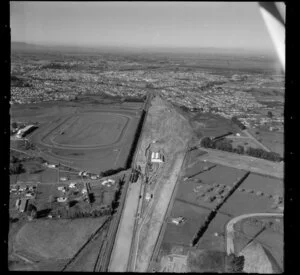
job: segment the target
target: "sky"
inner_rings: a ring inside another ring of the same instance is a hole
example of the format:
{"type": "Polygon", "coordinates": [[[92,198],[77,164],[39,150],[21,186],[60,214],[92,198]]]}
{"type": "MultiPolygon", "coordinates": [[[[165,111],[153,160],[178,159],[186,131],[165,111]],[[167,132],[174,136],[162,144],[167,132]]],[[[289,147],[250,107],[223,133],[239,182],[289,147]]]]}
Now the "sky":
{"type": "Polygon", "coordinates": [[[52,45],[92,46],[163,47],[183,47],[200,48],[207,47],[252,50],[266,52],[274,49],[266,27],[260,13],[257,2],[130,2],[46,2],[10,2],[10,12],[11,40],[21,42],[52,45]]]}

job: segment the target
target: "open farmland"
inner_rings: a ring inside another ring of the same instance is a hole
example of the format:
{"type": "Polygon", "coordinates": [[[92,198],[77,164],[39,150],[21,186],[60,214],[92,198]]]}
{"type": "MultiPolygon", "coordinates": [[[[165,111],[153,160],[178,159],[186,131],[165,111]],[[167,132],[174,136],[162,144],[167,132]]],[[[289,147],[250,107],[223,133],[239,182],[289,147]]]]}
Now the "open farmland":
{"type": "Polygon", "coordinates": [[[239,187],[232,195],[228,201],[221,207],[220,211],[228,212],[235,216],[241,215],[247,213],[272,212],[281,212],[280,207],[282,204],[276,202],[279,197],[283,197],[283,181],[278,179],[260,175],[254,174],[250,174],[249,176],[239,187]]]}
{"type": "Polygon", "coordinates": [[[265,176],[260,175],[251,173],[248,178],[244,181],[240,188],[243,188],[247,190],[254,190],[255,192],[260,191],[266,195],[270,195],[277,196],[275,195],[283,196],[283,188],[284,188],[283,184],[283,180],[276,178],[265,176]]]}
{"type": "Polygon", "coordinates": [[[86,170],[96,173],[110,169],[126,168],[128,157],[138,124],[140,119],[142,102],[131,102],[131,104],[111,104],[109,107],[100,100],[95,102],[72,102],[60,103],[55,106],[50,103],[42,103],[35,106],[21,106],[22,113],[16,106],[12,111],[13,120],[21,120],[28,123],[38,122],[40,124],[38,129],[29,138],[31,142],[37,146],[37,154],[41,155],[50,162],[66,164],[79,170],[86,170]],[[45,105],[44,112],[42,106],[45,105]]]}
{"type": "MultiPolygon", "coordinates": [[[[183,272],[196,270],[204,272],[198,268],[205,266],[206,271],[218,272],[226,270],[226,250],[225,225],[234,217],[245,213],[268,212],[278,212],[278,203],[276,207],[276,198],[282,196],[283,190],[282,180],[266,176],[251,173],[231,195],[217,211],[216,215],[210,222],[194,248],[189,248],[194,236],[205,223],[206,219],[218,204],[222,203],[224,198],[237,182],[240,179],[245,175],[246,171],[202,161],[204,158],[209,160],[206,155],[198,154],[195,149],[189,153],[182,178],[178,183],[177,190],[174,203],[171,211],[165,219],[166,224],[165,229],[161,233],[161,241],[158,245],[157,251],[150,268],[157,271],[177,269],[183,272]],[[206,260],[202,263],[201,261],[195,265],[194,256],[202,251],[206,251],[209,255],[203,256],[206,260]],[[183,224],[176,225],[170,222],[171,218],[181,216],[187,219],[183,224]],[[180,247],[186,252],[180,255],[170,252],[177,247],[180,247]],[[219,259],[218,263],[214,262],[213,259],[219,259]],[[172,261],[169,258],[175,257],[172,261]],[[184,261],[181,259],[188,257],[184,261]],[[178,256],[180,260],[176,260],[178,256]]],[[[276,262],[283,255],[280,247],[274,247],[276,262]]],[[[267,237],[268,232],[265,232],[266,236],[262,235],[265,239],[272,238],[272,236],[267,237]]]]}
{"type": "Polygon", "coordinates": [[[279,217],[269,217],[258,217],[246,218],[239,221],[234,225],[234,250],[238,253],[243,254],[245,249],[251,242],[255,243],[259,243],[263,247],[263,251],[265,255],[270,263],[274,272],[282,272],[283,268],[283,219],[279,217]]]}
{"type": "Polygon", "coordinates": [[[13,245],[14,251],[16,253],[20,253],[35,261],[54,260],[52,259],[60,260],[72,258],[74,255],[87,240],[93,232],[97,230],[105,220],[105,218],[96,218],[94,219],[59,220],[58,221],[50,220],[40,220],[25,224],[18,232],[15,237],[13,245]]]}
{"type": "Polygon", "coordinates": [[[284,155],[284,134],[281,132],[277,132],[254,129],[249,129],[248,131],[257,139],[261,141],[262,145],[263,144],[270,149],[270,150],[279,154],[282,156],[284,155]]]}
{"type": "Polygon", "coordinates": [[[167,218],[167,222],[166,233],[163,239],[163,243],[170,243],[176,245],[189,245],[194,235],[198,229],[205,220],[209,212],[207,209],[195,206],[188,203],[182,202],[178,200],[175,200],[172,210],[169,217],[167,218]],[[171,219],[179,217],[180,216],[186,217],[186,222],[183,224],[178,226],[171,222],[171,219]]]}
{"type": "Polygon", "coordinates": [[[233,148],[238,148],[238,146],[240,146],[244,147],[244,150],[246,150],[250,147],[255,148],[259,148],[263,149],[265,148],[261,148],[257,142],[253,141],[253,139],[248,137],[240,137],[232,136],[228,136],[227,135],[226,140],[230,140],[228,141],[231,142],[233,148]]]}
{"type": "Polygon", "coordinates": [[[240,130],[237,125],[236,125],[228,119],[225,118],[214,114],[208,113],[200,113],[191,118],[191,124],[198,137],[206,136],[210,136],[215,137],[220,136],[229,132],[236,133],[236,132],[240,132],[240,130]]]}
{"type": "Polygon", "coordinates": [[[241,214],[249,213],[270,212],[274,212],[273,203],[274,205],[274,199],[268,195],[263,194],[259,193],[257,195],[257,191],[253,192],[247,189],[242,188],[241,186],[240,190],[236,190],[230,198],[221,208],[220,211],[230,213],[234,216],[243,215],[241,214]]]}
{"type": "Polygon", "coordinates": [[[191,158],[189,162],[193,164],[192,168],[187,165],[184,178],[185,177],[193,176],[190,179],[184,180],[180,182],[177,190],[176,199],[180,201],[189,203],[193,205],[205,207],[209,209],[213,209],[217,204],[219,204],[228,193],[239,178],[241,178],[245,173],[245,171],[219,165],[217,165],[207,162],[200,162],[202,161],[195,162],[194,158],[191,158]]]}

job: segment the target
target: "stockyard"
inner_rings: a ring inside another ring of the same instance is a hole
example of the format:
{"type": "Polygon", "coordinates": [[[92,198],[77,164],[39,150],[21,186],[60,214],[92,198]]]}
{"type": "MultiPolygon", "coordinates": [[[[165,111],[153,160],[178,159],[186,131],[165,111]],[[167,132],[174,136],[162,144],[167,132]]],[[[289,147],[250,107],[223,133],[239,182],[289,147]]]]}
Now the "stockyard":
{"type": "Polygon", "coordinates": [[[129,157],[136,131],[141,115],[143,102],[131,102],[111,101],[106,104],[102,104],[101,97],[98,102],[95,97],[84,102],[47,102],[39,104],[13,105],[11,112],[13,120],[28,124],[37,123],[39,128],[26,137],[27,141],[33,144],[34,148],[27,150],[23,150],[12,144],[11,152],[15,155],[22,158],[22,163],[26,171],[18,175],[11,175],[10,216],[12,221],[9,236],[9,265],[11,270],[79,270],[84,265],[84,270],[94,271],[102,245],[107,236],[112,208],[116,193],[130,163],[129,157]],[[40,170],[33,173],[29,172],[30,166],[34,165],[37,160],[41,160],[39,164],[40,170]],[[100,176],[106,170],[114,170],[119,173],[112,176],[100,176]],[[83,261],[83,255],[88,255],[90,261],[83,261]],[[29,214],[29,205],[34,205],[35,215],[32,209],[29,214]]]}
{"type": "Polygon", "coordinates": [[[177,184],[173,200],[170,204],[155,249],[148,271],[191,272],[226,272],[227,238],[226,225],[234,218],[246,213],[273,213],[278,216],[275,223],[275,218],[266,216],[264,220],[270,219],[272,225],[264,227],[268,223],[264,221],[260,223],[260,217],[246,219],[245,225],[238,227],[232,238],[237,255],[246,255],[244,270],[249,272],[249,266],[252,266],[252,272],[263,269],[253,269],[253,255],[254,247],[262,245],[265,257],[265,269],[276,272],[282,270],[283,252],[282,240],[283,236],[282,220],[283,202],[283,181],[277,178],[253,173],[247,173],[247,171],[225,166],[202,160],[208,155],[198,154],[195,150],[188,153],[187,160],[183,174],[177,184]],[[184,219],[182,223],[175,223],[179,217],[184,219]],[[193,243],[198,232],[199,239],[193,243]],[[270,244],[274,239],[274,245],[270,244]],[[244,248],[250,244],[249,248],[244,248]],[[278,239],[275,241],[276,235],[278,239]]]}

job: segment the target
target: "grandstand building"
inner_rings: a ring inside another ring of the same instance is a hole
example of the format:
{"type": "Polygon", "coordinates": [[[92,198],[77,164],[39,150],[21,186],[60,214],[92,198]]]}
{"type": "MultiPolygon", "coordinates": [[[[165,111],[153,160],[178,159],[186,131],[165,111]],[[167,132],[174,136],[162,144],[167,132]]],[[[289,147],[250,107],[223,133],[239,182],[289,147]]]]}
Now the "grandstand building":
{"type": "Polygon", "coordinates": [[[17,138],[21,138],[24,137],[31,132],[37,128],[35,125],[27,125],[27,126],[21,129],[17,132],[17,138]]]}

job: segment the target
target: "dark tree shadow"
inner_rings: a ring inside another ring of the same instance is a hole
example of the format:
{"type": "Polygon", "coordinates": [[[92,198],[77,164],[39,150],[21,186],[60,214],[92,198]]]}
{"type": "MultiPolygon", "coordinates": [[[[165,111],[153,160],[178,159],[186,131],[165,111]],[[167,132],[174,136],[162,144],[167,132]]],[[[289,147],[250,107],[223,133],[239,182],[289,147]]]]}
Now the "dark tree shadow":
{"type": "Polygon", "coordinates": [[[40,218],[42,218],[48,216],[52,209],[48,208],[46,209],[45,209],[37,211],[37,219],[40,218]]]}

